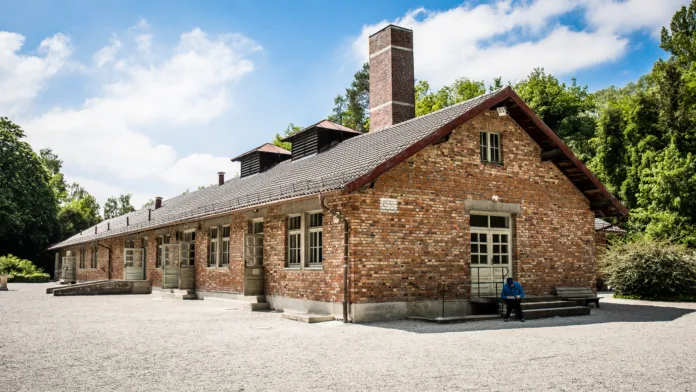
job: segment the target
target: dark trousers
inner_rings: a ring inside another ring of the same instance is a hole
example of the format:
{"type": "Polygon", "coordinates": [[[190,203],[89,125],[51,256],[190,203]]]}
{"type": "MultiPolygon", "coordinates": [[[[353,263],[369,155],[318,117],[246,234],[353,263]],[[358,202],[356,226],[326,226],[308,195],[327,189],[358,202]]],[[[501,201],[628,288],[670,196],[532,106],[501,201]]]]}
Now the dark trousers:
{"type": "Polygon", "coordinates": [[[518,319],[522,319],[523,317],[523,313],[521,307],[521,299],[505,299],[505,301],[507,305],[507,309],[506,311],[505,318],[509,318],[510,316],[511,311],[514,309],[516,312],[518,319]]]}

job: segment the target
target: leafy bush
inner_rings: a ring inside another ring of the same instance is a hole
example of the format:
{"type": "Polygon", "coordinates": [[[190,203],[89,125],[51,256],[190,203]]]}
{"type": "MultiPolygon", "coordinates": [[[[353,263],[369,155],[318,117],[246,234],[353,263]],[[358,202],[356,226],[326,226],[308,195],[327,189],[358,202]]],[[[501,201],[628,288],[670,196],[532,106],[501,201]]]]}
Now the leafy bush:
{"type": "Polygon", "coordinates": [[[0,275],[13,275],[15,278],[8,280],[11,282],[20,282],[33,283],[48,282],[50,279],[50,275],[46,273],[40,268],[36,267],[31,261],[25,259],[21,259],[10,254],[6,256],[0,256],[0,275]]]}
{"type": "Polygon", "coordinates": [[[16,283],[44,283],[50,281],[50,275],[47,273],[32,273],[34,274],[27,275],[19,274],[13,275],[13,278],[8,280],[9,282],[16,283]]]}
{"type": "Polygon", "coordinates": [[[608,279],[608,283],[615,291],[618,297],[654,300],[675,300],[688,299],[696,297],[696,253],[684,246],[642,238],[634,242],[618,243],[611,247],[602,258],[601,262],[603,272],[608,279]]]}

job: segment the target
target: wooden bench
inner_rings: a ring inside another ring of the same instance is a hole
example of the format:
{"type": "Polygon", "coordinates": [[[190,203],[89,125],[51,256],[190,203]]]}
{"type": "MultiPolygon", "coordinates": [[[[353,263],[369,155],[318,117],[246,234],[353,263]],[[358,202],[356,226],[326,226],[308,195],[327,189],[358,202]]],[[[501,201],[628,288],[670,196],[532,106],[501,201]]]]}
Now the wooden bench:
{"type": "Polygon", "coordinates": [[[589,306],[589,303],[594,302],[597,308],[599,308],[599,302],[600,298],[589,288],[583,287],[556,287],[555,289],[557,297],[561,299],[573,301],[584,304],[585,306],[589,306]]]}

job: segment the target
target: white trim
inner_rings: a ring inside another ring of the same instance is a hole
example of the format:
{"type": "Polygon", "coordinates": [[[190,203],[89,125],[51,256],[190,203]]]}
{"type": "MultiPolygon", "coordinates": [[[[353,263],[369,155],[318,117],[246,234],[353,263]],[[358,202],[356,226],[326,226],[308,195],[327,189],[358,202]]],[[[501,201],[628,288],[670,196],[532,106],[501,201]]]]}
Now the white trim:
{"type": "Polygon", "coordinates": [[[370,111],[373,111],[378,110],[391,104],[401,105],[404,106],[411,107],[415,107],[415,105],[413,104],[403,102],[399,101],[393,101],[393,100],[384,103],[372,108],[370,108],[370,111]]]}
{"type": "Polygon", "coordinates": [[[371,59],[391,49],[396,49],[411,52],[413,52],[413,49],[394,45],[390,45],[378,51],[371,54],[370,54],[369,58],[371,59]]]}

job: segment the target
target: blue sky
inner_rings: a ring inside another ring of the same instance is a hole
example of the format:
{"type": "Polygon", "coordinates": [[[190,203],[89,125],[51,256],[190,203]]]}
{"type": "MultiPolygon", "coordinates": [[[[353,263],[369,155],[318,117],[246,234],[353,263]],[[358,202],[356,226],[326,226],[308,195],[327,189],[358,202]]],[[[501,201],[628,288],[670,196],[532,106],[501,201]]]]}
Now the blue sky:
{"type": "Polygon", "coordinates": [[[686,0],[622,0],[437,1],[431,2],[397,1],[334,2],[324,1],[264,2],[232,1],[99,1],[44,2],[28,0],[4,3],[0,21],[0,113],[23,126],[34,148],[52,147],[63,160],[67,180],[79,182],[102,203],[112,194],[133,193],[136,207],[157,195],[170,197],[188,188],[215,183],[217,170],[226,170],[230,175],[238,169],[227,159],[270,140],[290,122],[304,126],[325,118],[331,111],[333,100],[350,82],[353,74],[367,58],[367,36],[389,22],[414,29],[416,78],[428,80],[435,89],[461,76],[489,82],[496,75],[513,82],[524,78],[533,67],[543,67],[564,81],[574,77],[592,90],[624,84],[649,71],[654,61],[665,54],[658,47],[659,29],[686,0]]]}

